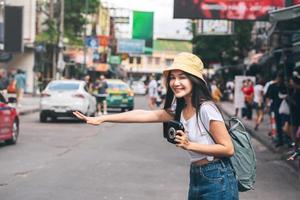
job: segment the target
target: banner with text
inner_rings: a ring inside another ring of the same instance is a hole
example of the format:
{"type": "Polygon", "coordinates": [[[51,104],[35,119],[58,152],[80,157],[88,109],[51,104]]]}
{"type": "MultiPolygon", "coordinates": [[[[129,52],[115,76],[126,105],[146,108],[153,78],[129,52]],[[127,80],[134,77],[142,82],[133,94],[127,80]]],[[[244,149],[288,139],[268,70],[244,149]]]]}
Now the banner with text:
{"type": "Polygon", "coordinates": [[[179,18],[202,19],[219,19],[242,20],[267,20],[268,11],[269,11],[285,7],[285,0],[229,0],[231,1],[225,0],[174,0],[174,18],[179,18]]]}

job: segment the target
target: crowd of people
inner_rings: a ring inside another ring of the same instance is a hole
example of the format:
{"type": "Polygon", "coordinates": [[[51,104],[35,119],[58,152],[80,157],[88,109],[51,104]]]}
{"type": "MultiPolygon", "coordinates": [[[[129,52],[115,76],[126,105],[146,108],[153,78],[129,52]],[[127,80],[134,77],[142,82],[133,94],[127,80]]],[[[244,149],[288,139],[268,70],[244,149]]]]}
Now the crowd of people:
{"type": "Polygon", "coordinates": [[[274,113],[275,120],[276,126],[275,145],[278,147],[286,144],[291,147],[295,148],[299,148],[299,142],[300,136],[299,132],[300,124],[300,105],[296,103],[300,101],[300,68],[294,70],[293,75],[291,78],[285,81],[284,73],[279,73],[275,76],[274,76],[269,85],[265,88],[265,92],[266,106],[272,118],[272,113],[274,113]]]}
{"type": "Polygon", "coordinates": [[[253,126],[255,131],[258,131],[263,121],[267,121],[270,126],[270,130],[268,134],[277,149],[277,147],[285,146],[291,149],[290,153],[292,153],[292,159],[299,155],[300,157],[300,77],[300,67],[294,69],[293,73],[290,76],[286,75],[281,71],[274,73],[270,81],[265,81],[260,75],[250,77],[245,76],[240,86],[236,87],[236,84],[234,80],[229,80],[223,85],[219,83],[214,79],[209,82],[210,86],[211,94],[215,102],[223,101],[223,100],[232,102],[236,101],[235,97],[236,93],[240,93],[243,98],[242,107],[236,107],[235,116],[239,116],[245,120],[249,120],[253,121],[253,126]]]}
{"type": "MultiPolygon", "coordinates": [[[[300,140],[300,104],[299,106],[300,98],[300,68],[296,68],[293,72],[292,76],[289,77],[285,76],[283,72],[278,72],[273,75],[272,80],[265,82],[259,75],[253,79],[248,78],[242,81],[242,86],[238,91],[234,90],[234,92],[242,92],[244,99],[243,108],[241,108],[241,118],[248,120],[253,120],[254,128],[257,131],[264,120],[267,120],[270,125],[270,132],[267,134],[271,136],[275,147],[286,146],[293,149],[291,152],[299,152],[300,140]]],[[[236,109],[235,115],[238,116],[240,109],[236,109]]]]}

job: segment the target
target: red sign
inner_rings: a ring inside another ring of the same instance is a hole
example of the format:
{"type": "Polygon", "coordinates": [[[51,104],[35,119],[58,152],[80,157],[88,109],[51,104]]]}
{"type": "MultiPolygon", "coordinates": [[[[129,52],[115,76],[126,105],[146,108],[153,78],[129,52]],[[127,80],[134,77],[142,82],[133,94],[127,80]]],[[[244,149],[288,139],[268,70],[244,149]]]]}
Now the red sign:
{"type": "Polygon", "coordinates": [[[109,36],[102,35],[98,35],[100,36],[97,36],[99,41],[99,46],[107,47],[109,44],[109,36]]]}
{"type": "Polygon", "coordinates": [[[174,18],[179,18],[202,19],[218,19],[241,20],[262,20],[267,18],[268,11],[274,10],[279,8],[283,8],[285,4],[285,0],[174,0],[174,18]]]}

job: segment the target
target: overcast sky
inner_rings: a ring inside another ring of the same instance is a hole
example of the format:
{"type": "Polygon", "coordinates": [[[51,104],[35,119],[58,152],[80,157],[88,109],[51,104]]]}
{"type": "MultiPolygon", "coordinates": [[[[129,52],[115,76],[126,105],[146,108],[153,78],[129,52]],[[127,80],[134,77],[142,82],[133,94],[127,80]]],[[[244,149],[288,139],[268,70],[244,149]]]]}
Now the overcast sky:
{"type": "Polygon", "coordinates": [[[190,39],[191,36],[186,29],[187,25],[187,20],[183,19],[173,19],[173,6],[174,0],[102,0],[103,3],[110,7],[123,8],[127,8],[131,10],[140,11],[149,11],[154,12],[154,38],[171,38],[186,39],[190,39]]]}

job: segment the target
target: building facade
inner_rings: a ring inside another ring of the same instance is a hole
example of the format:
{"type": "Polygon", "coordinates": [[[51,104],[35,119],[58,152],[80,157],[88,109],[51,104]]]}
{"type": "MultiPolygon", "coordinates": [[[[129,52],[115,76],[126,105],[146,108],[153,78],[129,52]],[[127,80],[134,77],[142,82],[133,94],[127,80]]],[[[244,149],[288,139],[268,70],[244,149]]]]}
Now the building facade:
{"type": "Polygon", "coordinates": [[[127,73],[135,78],[138,78],[143,75],[148,74],[161,74],[163,69],[168,66],[170,66],[173,62],[175,55],[181,52],[192,52],[192,42],[184,40],[164,39],[158,39],[153,41],[153,50],[152,54],[146,55],[148,54],[136,55],[130,55],[127,59],[122,61],[122,65],[127,73]]]}
{"type": "MultiPolygon", "coordinates": [[[[35,26],[36,10],[36,0],[4,0],[2,6],[19,6],[23,7],[23,26],[22,24],[23,30],[22,38],[24,49],[20,52],[6,52],[11,53],[12,57],[9,61],[0,63],[0,68],[4,69],[8,73],[6,74],[11,74],[15,73],[18,68],[24,71],[26,75],[26,92],[31,93],[33,92],[35,83],[33,70],[34,66],[34,44],[36,32],[35,26]]],[[[9,19],[13,23],[13,19],[9,19]]]]}

